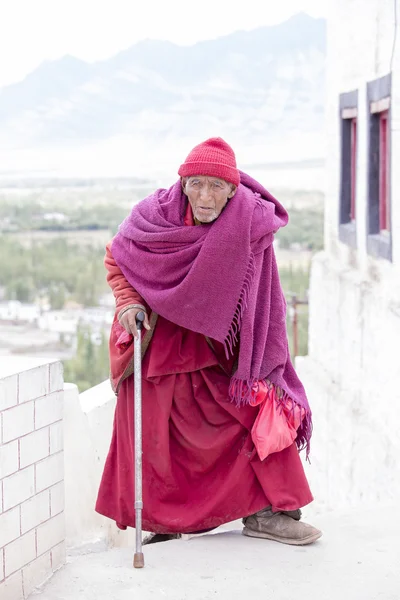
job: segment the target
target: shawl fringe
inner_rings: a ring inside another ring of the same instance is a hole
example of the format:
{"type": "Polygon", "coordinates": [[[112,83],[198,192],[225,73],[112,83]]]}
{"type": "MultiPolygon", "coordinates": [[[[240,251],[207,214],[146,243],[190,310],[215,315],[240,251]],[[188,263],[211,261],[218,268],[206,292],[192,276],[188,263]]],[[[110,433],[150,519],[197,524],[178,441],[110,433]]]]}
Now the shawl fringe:
{"type": "Polygon", "coordinates": [[[248,304],[248,300],[251,287],[255,274],[255,263],[254,254],[250,253],[249,263],[238,302],[231,324],[230,328],[224,342],[225,356],[229,361],[229,357],[233,355],[235,345],[238,343],[238,335],[241,328],[242,318],[248,304]]]}

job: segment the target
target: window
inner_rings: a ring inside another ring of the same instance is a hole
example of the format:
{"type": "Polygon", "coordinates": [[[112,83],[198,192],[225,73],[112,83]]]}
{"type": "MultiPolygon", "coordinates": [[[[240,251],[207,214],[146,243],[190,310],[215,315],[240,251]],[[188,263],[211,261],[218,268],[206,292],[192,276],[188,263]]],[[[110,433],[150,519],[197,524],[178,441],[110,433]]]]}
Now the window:
{"type": "Polygon", "coordinates": [[[351,221],[354,221],[356,217],[356,170],[357,140],[357,117],[351,119],[351,179],[351,192],[350,213],[350,217],[351,221]]]}
{"type": "Polygon", "coordinates": [[[391,196],[390,173],[391,164],[390,141],[390,133],[391,75],[384,77],[369,83],[367,87],[368,95],[369,121],[368,192],[368,234],[367,245],[368,253],[374,256],[391,260],[392,251],[391,226],[391,196]]]}
{"type": "Polygon", "coordinates": [[[358,91],[353,91],[340,95],[340,124],[341,146],[341,166],[340,189],[339,232],[339,237],[341,241],[353,247],[356,247],[356,201],[357,157],[358,107],[358,91]]]}
{"type": "Polygon", "coordinates": [[[390,112],[384,111],[379,114],[379,203],[380,231],[390,231],[390,226],[389,187],[389,146],[388,142],[389,136],[388,126],[389,122],[388,116],[390,112]]]}

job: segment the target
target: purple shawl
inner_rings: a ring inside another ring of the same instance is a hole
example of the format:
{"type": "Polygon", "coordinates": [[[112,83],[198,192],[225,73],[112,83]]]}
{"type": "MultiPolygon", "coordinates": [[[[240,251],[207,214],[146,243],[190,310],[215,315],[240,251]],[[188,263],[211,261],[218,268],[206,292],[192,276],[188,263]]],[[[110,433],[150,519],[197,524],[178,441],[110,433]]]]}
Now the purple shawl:
{"type": "Polygon", "coordinates": [[[276,387],[280,400],[291,401],[292,407],[299,406],[304,417],[296,441],[299,448],[307,447],[308,454],[312,428],[310,411],[305,391],[291,363],[286,332],[286,304],[280,283],[273,245],[274,233],[288,222],[288,215],[279,202],[262,186],[248,175],[240,172],[241,182],[236,193],[214,223],[188,227],[183,224],[188,201],[182,190],[180,180],[167,190],[161,188],[133,207],[131,214],[124,220],[112,244],[113,257],[128,281],[144,299],[153,311],[178,325],[223,343],[227,354],[231,353],[240,336],[238,367],[231,379],[229,392],[231,400],[239,404],[251,402],[251,389],[262,379],[276,387]]]}

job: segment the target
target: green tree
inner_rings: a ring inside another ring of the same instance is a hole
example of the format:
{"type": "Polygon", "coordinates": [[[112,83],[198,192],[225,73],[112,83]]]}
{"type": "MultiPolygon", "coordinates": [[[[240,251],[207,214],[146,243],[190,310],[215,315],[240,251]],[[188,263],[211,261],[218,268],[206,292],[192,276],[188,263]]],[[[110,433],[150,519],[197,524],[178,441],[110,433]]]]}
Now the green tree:
{"type": "Polygon", "coordinates": [[[100,295],[107,291],[107,287],[103,263],[104,249],[100,247],[81,247],[77,245],[68,243],[65,239],[55,239],[42,243],[34,243],[29,247],[25,247],[10,236],[5,236],[0,239],[0,251],[2,258],[0,265],[0,286],[4,286],[6,298],[29,302],[38,296],[43,297],[47,296],[53,309],[62,308],[68,299],[73,299],[85,306],[96,306],[100,295]]]}
{"type": "Polygon", "coordinates": [[[19,301],[23,303],[29,303],[33,301],[35,297],[35,288],[31,278],[26,279],[20,276],[18,276],[8,281],[5,287],[6,289],[6,298],[10,300],[15,300],[19,301]]]}
{"type": "Polygon", "coordinates": [[[86,326],[82,326],[78,329],[77,336],[77,349],[75,357],[64,362],[64,380],[76,384],[81,392],[100,383],[108,378],[109,372],[108,341],[104,333],[101,334],[101,339],[100,344],[93,343],[91,328],[86,326]]]}
{"type": "MultiPolygon", "coordinates": [[[[294,352],[293,335],[294,333],[293,318],[293,311],[291,305],[291,300],[294,295],[298,300],[306,302],[308,297],[310,266],[305,269],[293,266],[291,263],[289,266],[281,267],[279,270],[282,287],[288,304],[287,315],[287,328],[290,352],[293,358],[294,352]]],[[[303,356],[308,353],[308,304],[297,305],[298,355],[303,356]]]]}
{"type": "Polygon", "coordinates": [[[50,305],[53,310],[59,310],[63,308],[65,304],[67,297],[67,293],[65,287],[62,283],[55,283],[50,284],[48,291],[48,297],[50,305]]]}

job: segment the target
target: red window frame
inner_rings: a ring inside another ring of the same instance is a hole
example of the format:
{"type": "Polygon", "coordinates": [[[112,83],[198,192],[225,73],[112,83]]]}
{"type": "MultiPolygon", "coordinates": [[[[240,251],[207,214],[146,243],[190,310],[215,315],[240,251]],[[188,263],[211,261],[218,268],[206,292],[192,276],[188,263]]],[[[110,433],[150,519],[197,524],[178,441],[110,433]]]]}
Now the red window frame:
{"type": "Polygon", "coordinates": [[[351,221],[354,221],[356,217],[356,185],[357,163],[357,117],[351,119],[351,184],[351,196],[350,215],[351,221]]]}
{"type": "Polygon", "coordinates": [[[390,162],[389,157],[389,118],[388,109],[379,113],[379,225],[380,231],[390,231],[390,219],[389,196],[390,185],[389,178],[389,166],[390,162]]]}

